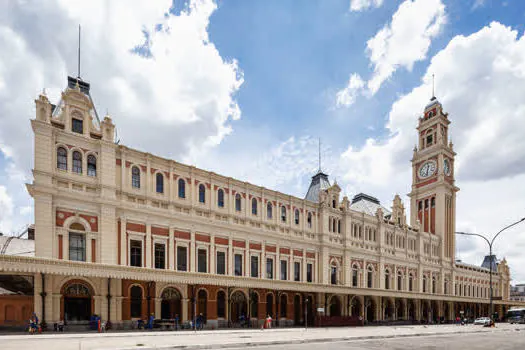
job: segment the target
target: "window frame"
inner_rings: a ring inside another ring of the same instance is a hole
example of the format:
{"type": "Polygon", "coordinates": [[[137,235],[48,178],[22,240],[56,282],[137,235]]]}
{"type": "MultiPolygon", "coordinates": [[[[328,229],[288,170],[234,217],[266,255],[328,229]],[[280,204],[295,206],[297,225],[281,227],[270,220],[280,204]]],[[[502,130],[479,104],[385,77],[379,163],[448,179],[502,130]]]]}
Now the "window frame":
{"type": "Polygon", "coordinates": [[[220,208],[224,208],[225,204],[224,199],[224,190],[220,188],[219,188],[217,192],[217,206],[220,208]]]}
{"type": "Polygon", "coordinates": [[[234,253],[234,276],[241,277],[239,276],[243,276],[243,265],[244,255],[241,253],[234,253]],[[238,265],[239,262],[239,267],[238,265]]]}
{"type": "Polygon", "coordinates": [[[80,118],[74,117],[72,117],[71,120],[71,131],[75,133],[82,134],[84,134],[83,122],[84,120],[80,118]],[[80,129],[77,128],[80,126],[80,129]]]}
{"type": "Polygon", "coordinates": [[[66,171],[68,170],[68,152],[66,148],[61,146],[59,147],[58,147],[56,152],[57,158],[57,169],[63,170],[66,171]]]}
{"type": "Polygon", "coordinates": [[[159,194],[163,194],[164,192],[164,175],[159,172],[157,172],[155,176],[156,186],[156,193],[159,194]]]}
{"type": "Polygon", "coordinates": [[[253,278],[259,278],[259,256],[257,255],[251,255],[250,258],[250,276],[253,278]],[[255,267],[254,265],[254,260],[255,261],[255,267]]]}
{"type": "Polygon", "coordinates": [[[69,242],[68,243],[68,256],[70,261],[74,261],[87,262],[87,238],[85,232],[68,231],[69,236],[68,237],[69,242]],[[72,247],[73,242],[79,242],[82,244],[79,246],[72,247]],[[72,239],[73,237],[80,238],[79,240],[72,239]],[[80,252],[81,254],[81,259],[78,258],[80,252]],[[73,260],[72,256],[76,256],[73,260]],[[76,254],[72,254],[73,251],[76,254]]]}
{"type": "Polygon", "coordinates": [[[280,262],[280,280],[288,281],[288,275],[287,270],[288,266],[287,262],[289,262],[285,259],[281,259],[280,262]],[[284,265],[284,270],[283,268],[284,265]]]}
{"type": "Polygon", "coordinates": [[[196,250],[197,266],[197,272],[202,273],[208,273],[208,251],[206,248],[202,247],[198,247],[196,250]],[[201,259],[203,256],[205,259],[204,264],[201,259]],[[203,270],[202,266],[203,267],[205,268],[203,270]],[[204,254],[200,253],[204,252],[204,254]]]}
{"type": "Polygon", "coordinates": [[[88,154],[86,160],[87,158],[87,175],[89,176],[96,177],[97,175],[97,158],[95,155],[91,154],[88,154]]]}
{"type": "Polygon", "coordinates": [[[236,193],[235,198],[235,211],[237,212],[241,212],[242,210],[242,198],[240,194],[238,193],[236,193]]]}
{"type": "Polygon", "coordinates": [[[274,279],[275,278],[274,273],[274,258],[272,257],[266,257],[266,278],[270,279],[274,279]],[[269,269],[268,269],[270,266],[270,272],[269,269]]]}
{"type": "Polygon", "coordinates": [[[141,171],[139,167],[135,165],[131,167],[131,182],[132,188],[139,189],[141,188],[141,171]]]}
{"type": "Polygon", "coordinates": [[[178,181],[178,198],[183,199],[185,199],[186,198],[185,193],[186,182],[183,178],[179,178],[178,181]]]}
{"type": "Polygon", "coordinates": [[[198,199],[199,203],[204,204],[206,203],[206,187],[205,185],[201,183],[198,187],[198,199]]]}
{"type": "Polygon", "coordinates": [[[83,172],[83,156],[81,152],[77,150],[74,150],[72,153],[72,172],[78,174],[82,174],[83,172]]]}
{"type": "Polygon", "coordinates": [[[144,254],[143,240],[132,238],[130,238],[129,245],[129,266],[136,267],[142,267],[143,265],[143,252],[144,254]],[[134,264],[134,263],[137,256],[138,255],[138,260],[139,264],[134,264]],[[137,254],[137,250],[138,250],[138,254],[137,254]],[[138,242],[138,247],[137,245],[138,242]]]}
{"type": "Polygon", "coordinates": [[[154,268],[157,269],[166,269],[166,244],[164,243],[158,242],[154,242],[154,268]],[[158,255],[159,252],[162,252],[161,256],[160,254],[158,255]],[[162,246],[162,249],[158,249],[158,248],[162,246]]]}
{"type": "Polygon", "coordinates": [[[226,263],[227,265],[226,256],[226,252],[221,250],[217,250],[216,253],[216,274],[221,275],[226,275],[226,263]],[[219,262],[223,259],[222,264],[223,271],[219,271],[219,268],[221,264],[219,262]],[[221,254],[222,258],[222,259],[219,259],[219,254],[221,254]]]}
{"type": "Polygon", "coordinates": [[[188,246],[184,245],[177,245],[176,248],[176,264],[177,262],[176,270],[179,271],[187,272],[188,270],[188,246]],[[184,255],[184,261],[182,261],[181,256],[184,255]],[[183,252],[184,250],[184,254],[180,254],[183,252]],[[184,269],[180,268],[184,266],[184,269]],[[184,262],[183,263],[183,264],[180,263],[184,262]]]}

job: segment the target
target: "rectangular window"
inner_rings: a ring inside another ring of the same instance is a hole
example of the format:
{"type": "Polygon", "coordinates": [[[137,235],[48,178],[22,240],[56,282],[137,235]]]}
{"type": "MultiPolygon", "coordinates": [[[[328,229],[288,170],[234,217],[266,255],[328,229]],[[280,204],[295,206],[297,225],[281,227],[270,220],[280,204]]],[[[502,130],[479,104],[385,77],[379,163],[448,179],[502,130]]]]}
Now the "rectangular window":
{"type": "Polygon", "coordinates": [[[280,279],[283,280],[287,280],[287,261],[285,260],[281,260],[280,263],[280,279]]]}
{"type": "Polygon", "coordinates": [[[207,251],[204,249],[198,249],[197,255],[198,259],[198,272],[202,272],[203,273],[207,272],[207,251]]]}
{"type": "Polygon", "coordinates": [[[84,234],[70,233],[69,236],[69,259],[75,261],[86,261],[85,246],[85,239],[84,234]]]}
{"type": "Polygon", "coordinates": [[[251,256],[251,277],[258,278],[259,264],[258,257],[256,256],[251,256]]]}
{"type": "Polygon", "coordinates": [[[187,271],[187,248],[182,246],[178,246],[177,249],[177,270],[180,271],[187,271]]]}
{"type": "Polygon", "coordinates": [[[301,276],[301,263],[299,262],[294,262],[294,281],[300,281],[301,279],[300,274],[301,276]]]}
{"type": "Polygon", "coordinates": [[[242,276],[242,264],[243,256],[240,254],[235,254],[234,257],[234,275],[237,276],[242,276]]]}
{"type": "Polygon", "coordinates": [[[267,258],[266,263],[266,278],[271,279],[273,279],[274,274],[273,273],[274,268],[273,259],[269,258],[267,258]]]}
{"type": "Polygon", "coordinates": [[[72,120],[72,130],[73,132],[83,134],[83,120],[78,119],[74,118],[72,120]]]}
{"type": "Polygon", "coordinates": [[[226,256],[225,252],[218,251],[217,253],[217,257],[216,264],[217,274],[222,274],[222,275],[226,274],[226,268],[225,270],[226,262],[226,256]]]}
{"type": "Polygon", "coordinates": [[[307,282],[313,282],[313,264],[309,263],[307,265],[307,282]]]}
{"type": "Polygon", "coordinates": [[[131,240],[130,243],[130,266],[141,267],[142,265],[142,242],[138,240],[131,240]]]}
{"type": "Polygon", "coordinates": [[[160,243],[155,243],[154,251],[155,253],[154,260],[155,258],[155,268],[158,269],[165,269],[165,245],[160,243]]]}

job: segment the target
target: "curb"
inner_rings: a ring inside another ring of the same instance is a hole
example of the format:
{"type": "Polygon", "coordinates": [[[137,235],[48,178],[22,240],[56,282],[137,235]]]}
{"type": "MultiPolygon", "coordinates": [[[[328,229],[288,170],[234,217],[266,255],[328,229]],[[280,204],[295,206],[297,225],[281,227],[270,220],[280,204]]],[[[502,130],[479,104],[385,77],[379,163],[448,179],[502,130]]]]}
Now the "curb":
{"type": "MultiPolygon", "coordinates": [[[[292,340],[280,340],[253,342],[243,342],[216,344],[202,344],[180,345],[170,345],[150,347],[145,347],[141,346],[118,348],[117,350],[134,350],[138,349],[145,350],[154,350],[161,349],[165,350],[172,349],[229,349],[249,347],[271,346],[278,345],[293,345],[309,343],[326,343],[350,341],[359,341],[377,339],[377,340],[398,338],[421,337],[443,335],[472,334],[481,333],[493,333],[495,330],[474,330],[470,331],[439,332],[425,333],[380,335],[358,336],[348,336],[333,338],[296,339],[292,340]]],[[[502,329],[495,332],[521,331],[521,329],[502,329]]],[[[99,350],[103,350],[106,348],[101,348],[99,350]]]]}

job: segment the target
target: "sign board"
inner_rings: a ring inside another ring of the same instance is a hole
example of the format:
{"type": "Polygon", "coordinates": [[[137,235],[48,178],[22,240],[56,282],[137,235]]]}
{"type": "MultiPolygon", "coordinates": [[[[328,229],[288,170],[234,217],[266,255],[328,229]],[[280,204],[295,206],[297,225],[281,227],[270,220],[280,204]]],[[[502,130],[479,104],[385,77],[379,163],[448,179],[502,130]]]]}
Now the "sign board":
{"type": "Polygon", "coordinates": [[[317,307],[317,312],[321,312],[324,313],[325,309],[321,307],[319,307],[318,309],[317,307]]]}

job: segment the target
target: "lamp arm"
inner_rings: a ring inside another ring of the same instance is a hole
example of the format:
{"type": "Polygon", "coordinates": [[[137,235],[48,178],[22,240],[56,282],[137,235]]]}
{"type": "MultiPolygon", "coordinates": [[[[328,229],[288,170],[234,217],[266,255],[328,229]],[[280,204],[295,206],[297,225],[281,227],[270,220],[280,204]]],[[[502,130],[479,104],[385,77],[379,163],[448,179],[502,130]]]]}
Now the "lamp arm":
{"type": "Polygon", "coordinates": [[[494,236],[489,244],[492,245],[492,244],[499,235],[504,231],[524,221],[525,221],[525,218],[523,218],[507,226],[502,229],[494,236]]]}

